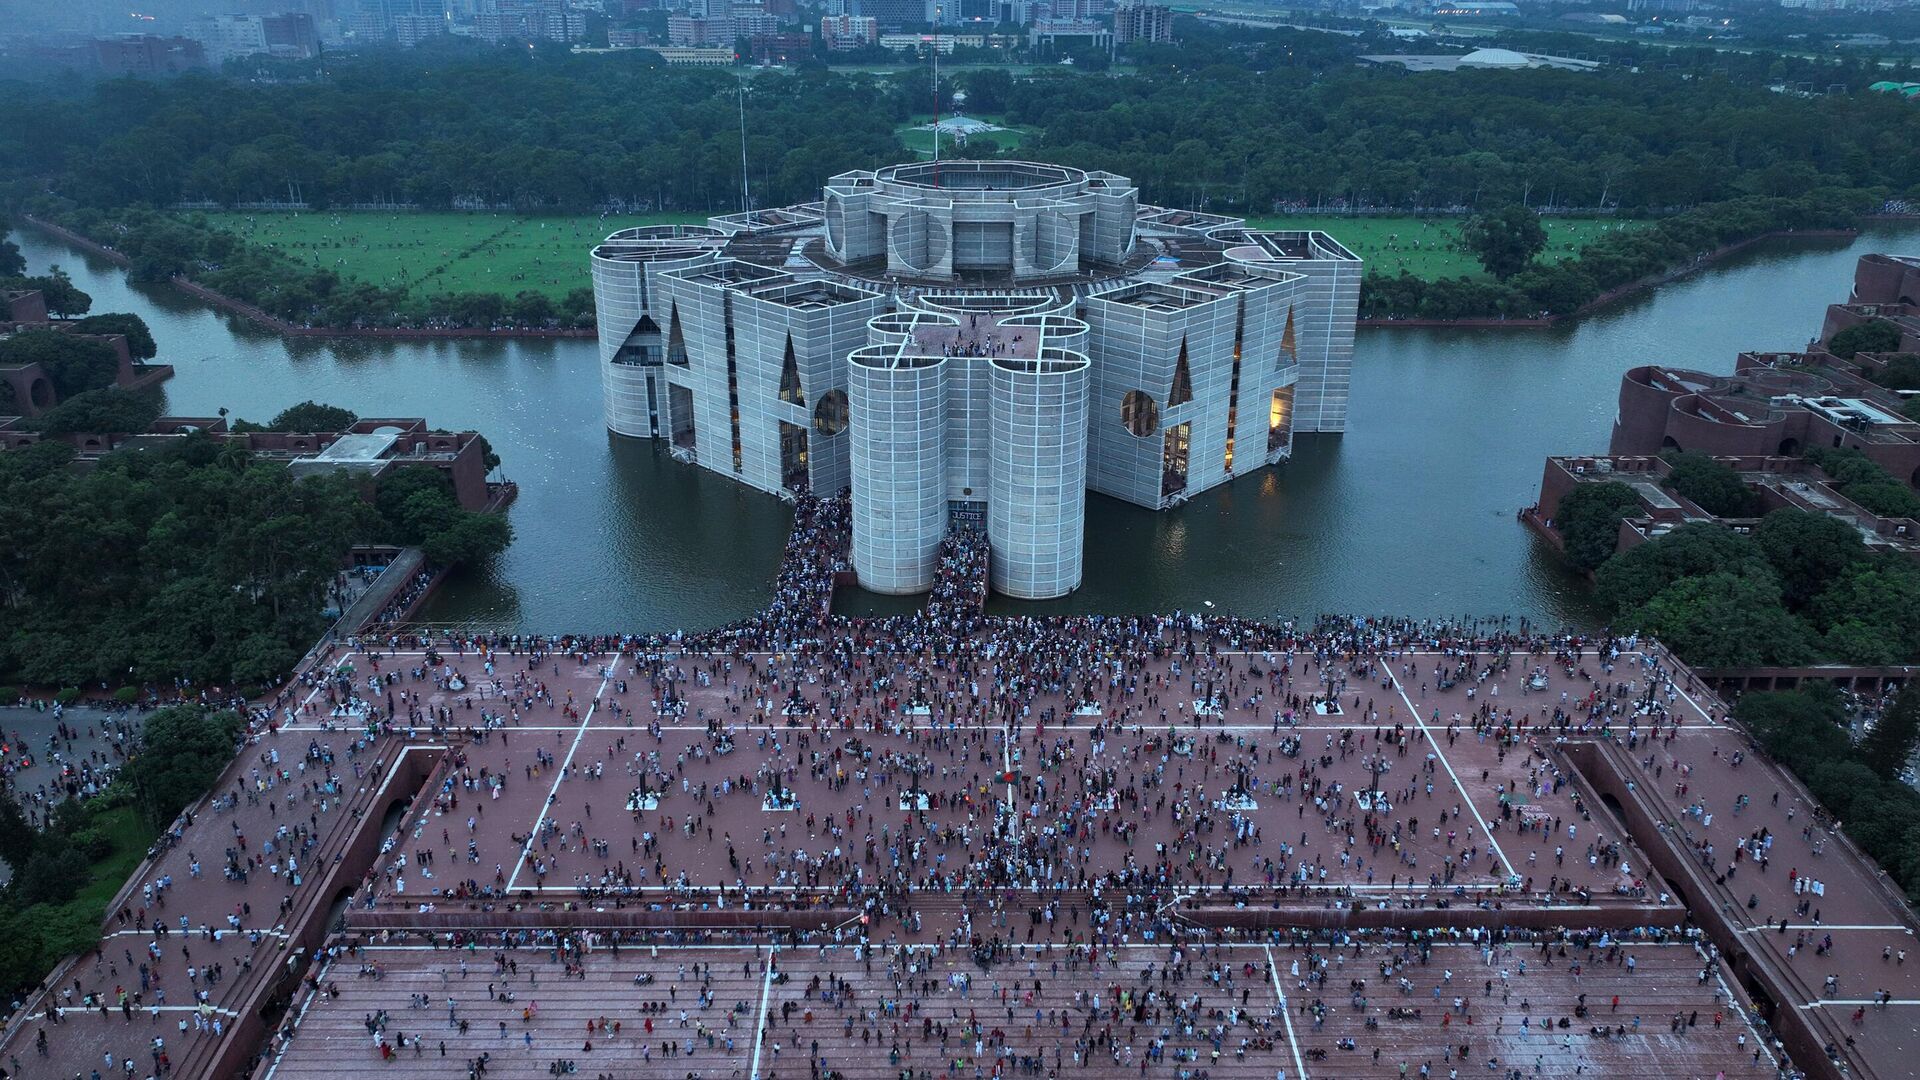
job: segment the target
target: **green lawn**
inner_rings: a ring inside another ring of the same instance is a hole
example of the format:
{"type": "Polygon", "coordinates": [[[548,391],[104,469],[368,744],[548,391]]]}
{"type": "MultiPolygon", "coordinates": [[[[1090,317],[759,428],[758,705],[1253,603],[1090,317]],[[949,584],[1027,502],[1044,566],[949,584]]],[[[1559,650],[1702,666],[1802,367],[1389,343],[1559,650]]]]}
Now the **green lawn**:
{"type": "MultiPolygon", "coordinates": [[[[932,114],[922,114],[912,118],[909,124],[896,129],[896,136],[904,146],[919,157],[928,158],[932,157],[932,133],[919,127],[932,122],[932,114]]],[[[972,117],[997,126],[1004,126],[1006,130],[983,134],[982,138],[990,139],[1002,149],[1016,149],[1025,141],[1038,135],[1040,129],[1007,124],[1004,115],[980,115],[972,117]]],[[[942,153],[949,156],[962,156],[965,151],[956,147],[953,138],[943,135],[941,139],[942,153]]]]}
{"type": "MultiPolygon", "coordinates": [[[[1461,248],[1459,234],[1462,218],[1358,217],[1301,214],[1250,218],[1250,223],[1264,228],[1326,231],[1364,260],[1369,269],[1392,275],[1404,269],[1417,277],[1429,279],[1462,276],[1481,278],[1487,276],[1475,257],[1461,248]]],[[[1648,223],[1636,220],[1584,219],[1549,217],[1541,219],[1550,239],[1542,260],[1559,261],[1576,255],[1580,248],[1612,230],[1643,227],[1648,223]]]]}
{"type": "MultiPolygon", "coordinates": [[[[210,212],[207,218],[255,243],[271,245],[310,265],[334,268],[345,277],[432,294],[477,291],[510,295],[531,289],[558,299],[573,288],[590,287],[587,253],[596,242],[615,229],[644,224],[705,222],[704,214],[525,217],[485,213],[348,211],[289,213],[210,212]]],[[[1285,215],[1250,219],[1257,227],[1326,230],[1374,268],[1392,274],[1403,268],[1420,277],[1484,276],[1476,259],[1458,248],[1459,219],[1437,218],[1285,215]]],[[[1546,218],[1550,241],[1546,259],[1564,259],[1608,230],[1643,227],[1636,221],[1546,218]]],[[[902,129],[902,139],[920,135],[923,154],[931,149],[929,133],[902,129]]],[[[1016,129],[993,136],[1002,140],[1020,135],[1016,129]]]]}
{"type": "Polygon", "coordinates": [[[96,918],[105,912],[106,906],[144,860],[155,835],[141,820],[138,813],[130,804],[100,814],[95,825],[112,840],[112,849],[106,857],[92,867],[92,877],[88,884],[82,888],[71,903],[93,913],[96,918]]]}
{"type": "Polygon", "coordinates": [[[261,213],[224,212],[207,214],[207,218],[255,243],[273,246],[311,266],[332,268],[346,277],[433,294],[468,292],[497,292],[508,295],[531,289],[558,298],[573,288],[591,287],[586,254],[597,241],[618,228],[657,223],[704,223],[707,214],[675,214],[557,217],[519,217],[503,214],[444,212],[404,213],[348,212],[261,213]]]}

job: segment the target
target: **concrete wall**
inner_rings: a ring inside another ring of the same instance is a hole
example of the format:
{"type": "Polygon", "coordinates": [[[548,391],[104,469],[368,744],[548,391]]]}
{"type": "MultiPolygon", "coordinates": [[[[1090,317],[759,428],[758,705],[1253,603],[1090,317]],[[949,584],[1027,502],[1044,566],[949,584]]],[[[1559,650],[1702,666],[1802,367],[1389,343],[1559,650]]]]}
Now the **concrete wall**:
{"type": "Polygon", "coordinates": [[[992,442],[988,521],[992,587],[1006,595],[1029,600],[1059,597],[1078,587],[1082,578],[1086,481],[1089,363],[1083,355],[1046,349],[1038,362],[999,358],[990,361],[992,442]]]}
{"type": "Polygon", "coordinates": [[[933,586],[941,540],[946,531],[947,411],[946,360],[938,357],[893,357],[891,350],[879,348],[856,352],[850,363],[853,563],[861,585],[874,593],[907,594],[927,592],[933,586]]]}

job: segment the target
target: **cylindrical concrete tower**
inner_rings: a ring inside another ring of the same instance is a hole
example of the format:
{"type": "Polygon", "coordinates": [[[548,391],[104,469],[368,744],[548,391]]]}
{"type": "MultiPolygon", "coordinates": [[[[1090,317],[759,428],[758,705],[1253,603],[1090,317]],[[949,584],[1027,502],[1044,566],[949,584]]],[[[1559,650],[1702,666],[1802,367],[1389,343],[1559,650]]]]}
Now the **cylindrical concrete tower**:
{"type": "Polygon", "coordinates": [[[852,352],[848,366],[852,442],[851,449],[853,564],[861,586],[886,595],[919,593],[931,590],[947,521],[945,481],[947,400],[943,357],[904,355],[893,347],[871,347],[852,352]]]}
{"type": "Polygon", "coordinates": [[[646,274],[649,266],[670,267],[690,264],[706,257],[724,238],[717,230],[703,226],[643,226],[617,231],[593,249],[590,259],[603,380],[603,404],[606,427],[618,434],[641,437],[662,435],[659,423],[667,391],[660,375],[663,347],[661,328],[650,316],[646,274]]]}
{"type": "Polygon", "coordinates": [[[1082,579],[1090,363],[1083,353],[1045,347],[1037,360],[997,357],[990,361],[991,470],[987,524],[992,588],[1006,595],[1026,599],[1048,599],[1068,594],[1082,579]]]}

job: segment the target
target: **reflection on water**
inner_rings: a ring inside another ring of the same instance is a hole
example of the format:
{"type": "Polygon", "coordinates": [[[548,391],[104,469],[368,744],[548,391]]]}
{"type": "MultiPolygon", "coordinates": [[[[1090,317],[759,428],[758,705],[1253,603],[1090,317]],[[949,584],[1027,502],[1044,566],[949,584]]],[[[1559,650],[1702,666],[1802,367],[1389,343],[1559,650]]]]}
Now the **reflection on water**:
{"type": "MultiPolygon", "coordinates": [[[[1856,239],[1766,244],[1716,269],[1554,331],[1362,330],[1356,350],[1350,433],[1300,438],[1293,462],[1249,475],[1160,515],[1098,496],[1088,498],[1086,585],[1064,601],[992,603],[996,613],[1140,612],[1202,607],[1258,615],[1346,612],[1440,616],[1509,614],[1554,624],[1593,620],[1584,585],[1514,518],[1536,495],[1545,455],[1605,450],[1620,373],[1646,361],[1729,371],[1739,350],[1800,348],[1817,331],[1826,302],[1844,297],[1858,253],[1908,247],[1920,231],[1879,227],[1856,239]]],[[[591,341],[395,341],[284,339],[162,286],[133,286],[114,268],[29,231],[15,235],[36,274],[57,261],[95,298],[95,310],[140,312],[178,376],[166,387],[171,413],[266,419],[289,404],[312,398],[371,415],[421,415],[438,427],[479,429],[490,438],[522,492],[511,513],[517,541],[492,565],[449,581],[426,615],[437,621],[479,621],[544,632],[709,626],[750,613],[766,599],[790,515],[782,502],[672,460],[652,443],[609,436],[600,422],[600,385],[591,341]]],[[[913,610],[918,600],[851,591],[835,604],[843,612],[885,614],[913,610]]]]}

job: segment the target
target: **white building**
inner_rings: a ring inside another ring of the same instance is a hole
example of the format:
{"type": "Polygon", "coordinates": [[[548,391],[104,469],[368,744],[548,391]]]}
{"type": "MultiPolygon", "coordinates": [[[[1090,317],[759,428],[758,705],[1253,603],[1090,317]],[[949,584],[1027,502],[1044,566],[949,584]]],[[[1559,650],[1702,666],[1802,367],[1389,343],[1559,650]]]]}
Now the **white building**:
{"type": "Polygon", "coordinates": [[[234,58],[268,53],[268,44],[264,22],[259,16],[240,14],[211,14],[194,21],[189,35],[201,42],[208,62],[216,67],[234,58]]]}
{"type": "Polygon", "coordinates": [[[1250,230],[1240,220],[1141,205],[1128,178],[1037,163],[959,160],[898,165],[832,177],[820,202],[711,219],[708,227],[663,226],[617,231],[592,251],[607,426],[616,433],[664,440],[674,456],[770,493],[853,491],[854,569],[867,589],[906,594],[929,589],[941,538],[954,524],[985,528],[993,588],[1031,599],[1064,595],[1081,583],[1084,498],[1088,489],[1158,510],[1290,456],[1295,433],[1344,431],[1361,262],[1324,233],[1250,230]]]}

